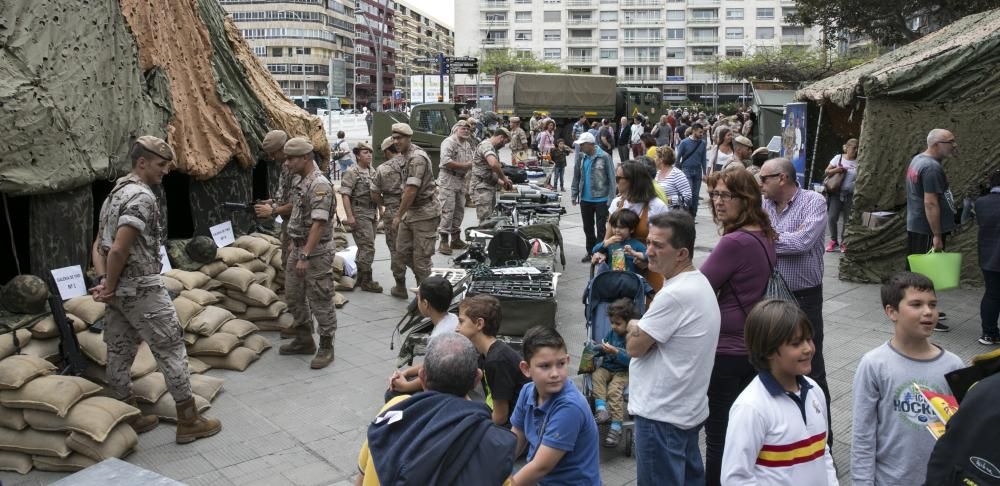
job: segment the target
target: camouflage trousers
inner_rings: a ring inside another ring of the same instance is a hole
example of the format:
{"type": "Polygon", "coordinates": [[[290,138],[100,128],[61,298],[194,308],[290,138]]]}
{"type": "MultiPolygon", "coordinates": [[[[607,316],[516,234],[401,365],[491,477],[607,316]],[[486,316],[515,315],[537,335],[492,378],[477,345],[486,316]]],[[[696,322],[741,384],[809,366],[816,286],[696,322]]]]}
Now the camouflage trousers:
{"type": "Polygon", "coordinates": [[[460,233],[464,218],[465,210],[466,195],[464,187],[460,190],[438,187],[438,198],[441,208],[441,215],[438,229],[438,233],[455,235],[460,233]]]}
{"type": "Polygon", "coordinates": [[[164,286],[151,286],[129,289],[119,286],[118,294],[131,293],[134,289],[134,295],[117,295],[108,303],[103,338],[107,346],[106,380],[115,398],[123,400],[132,395],[131,368],[142,340],[147,342],[163,375],[169,392],[177,403],[190,399],[192,395],[186,350],[183,340],[183,330],[174,306],[164,286]]]}
{"type": "Polygon", "coordinates": [[[431,274],[431,258],[435,251],[435,244],[437,240],[437,232],[440,216],[420,221],[404,221],[399,224],[396,246],[400,262],[411,268],[418,284],[431,274]]]}
{"type": "Polygon", "coordinates": [[[314,315],[319,335],[334,337],[337,326],[337,318],[333,302],[334,291],[333,274],[333,262],[334,254],[332,249],[316,249],[323,254],[313,254],[306,262],[308,266],[303,277],[298,276],[295,269],[302,249],[292,243],[285,265],[285,294],[289,310],[294,318],[293,326],[301,337],[311,337],[314,329],[314,315]]]}
{"type": "Polygon", "coordinates": [[[494,215],[496,204],[496,195],[497,191],[495,187],[491,188],[477,187],[473,194],[473,198],[476,208],[478,223],[480,225],[494,215]]]}
{"type": "Polygon", "coordinates": [[[356,205],[352,207],[355,220],[355,224],[352,228],[352,233],[358,249],[356,260],[357,267],[359,272],[371,271],[375,253],[374,243],[377,223],[376,219],[377,215],[377,209],[356,205]]]}
{"type": "Polygon", "coordinates": [[[405,280],[406,266],[400,261],[399,254],[397,250],[397,243],[398,227],[391,225],[399,209],[398,205],[393,206],[386,206],[383,216],[386,243],[389,249],[390,255],[390,265],[393,276],[395,280],[405,280]]]}

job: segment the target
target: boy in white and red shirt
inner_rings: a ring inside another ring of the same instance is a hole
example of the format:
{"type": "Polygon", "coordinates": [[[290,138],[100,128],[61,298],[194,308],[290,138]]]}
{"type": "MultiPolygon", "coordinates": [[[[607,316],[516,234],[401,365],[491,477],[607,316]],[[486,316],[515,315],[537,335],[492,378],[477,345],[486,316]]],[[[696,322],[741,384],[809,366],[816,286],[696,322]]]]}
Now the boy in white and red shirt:
{"type": "Polygon", "coordinates": [[[811,326],[805,315],[795,304],[778,300],[767,300],[757,304],[746,319],[745,338],[750,360],[760,373],[741,393],[731,408],[723,457],[721,481],[723,485],[744,485],[749,484],[831,486],[839,485],[827,441],[826,401],[822,390],[807,375],[811,369],[811,359],[815,351],[811,326]]]}

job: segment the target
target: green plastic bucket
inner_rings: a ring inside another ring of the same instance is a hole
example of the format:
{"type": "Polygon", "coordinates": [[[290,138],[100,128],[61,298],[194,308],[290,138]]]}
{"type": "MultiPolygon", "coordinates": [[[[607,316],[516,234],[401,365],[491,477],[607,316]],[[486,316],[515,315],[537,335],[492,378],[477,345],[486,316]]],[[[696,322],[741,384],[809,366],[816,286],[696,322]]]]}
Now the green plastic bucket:
{"type": "Polygon", "coordinates": [[[932,250],[926,254],[909,255],[908,260],[911,271],[927,276],[934,284],[937,291],[959,287],[960,274],[962,257],[961,253],[943,252],[936,252],[932,250]]]}

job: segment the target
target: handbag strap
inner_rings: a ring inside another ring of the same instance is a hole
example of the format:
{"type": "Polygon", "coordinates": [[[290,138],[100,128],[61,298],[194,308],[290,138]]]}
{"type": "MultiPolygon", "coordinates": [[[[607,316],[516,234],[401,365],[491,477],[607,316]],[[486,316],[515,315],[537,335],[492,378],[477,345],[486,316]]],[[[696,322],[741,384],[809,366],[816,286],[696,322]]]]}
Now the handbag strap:
{"type": "MultiPolygon", "coordinates": [[[[774,271],[774,266],[771,262],[766,248],[760,240],[754,234],[744,230],[739,230],[739,231],[747,234],[757,241],[764,251],[765,258],[768,262],[770,270],[769,275],[770,280],[770,276],[774,271]]],[[[746,316],[748,313],[747,309],[742,303],[731,279],[727,283],[732,291],[734,296],[736,299],[739,306],[746,316]]],[[[767,288],[765,284],[765,293],[767,288]]]]}

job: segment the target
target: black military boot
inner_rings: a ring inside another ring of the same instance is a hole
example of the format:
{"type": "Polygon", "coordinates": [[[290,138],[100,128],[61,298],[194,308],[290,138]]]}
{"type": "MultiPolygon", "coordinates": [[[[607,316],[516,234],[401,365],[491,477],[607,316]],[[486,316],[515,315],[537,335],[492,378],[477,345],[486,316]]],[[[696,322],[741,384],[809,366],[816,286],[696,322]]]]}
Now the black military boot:
{"type": "Polygon", "coordinates": [[[408,297],[407,291],[405,287],[405,280],[395,279],[395,286],[390,289],[390,295],[397,298],[407,299],[408,297]]]}
{"type": "Polygon", "coordinates": [[[438,250],[439,253],[446,255],[452,255],[452,248],[449,244],[449,235],[446,233],[440,233],[440,244],[438,250]]]}
{"type": "Polygon", "coordinates": [[[450,248],[454,250],[463,250],[469,247],[468,243],[464,242],[461,238],[461,233],[453,233],[451,239],[450,248]]]}
{"type": "Polygon", "coordinates": [[[279,354],[284,355],[305,354],[310,355],[316,352],[316,344],[311,334],[309,335],[297,335],[294,340],[287,344],[280,346],[279,350],[279,354]]]}

